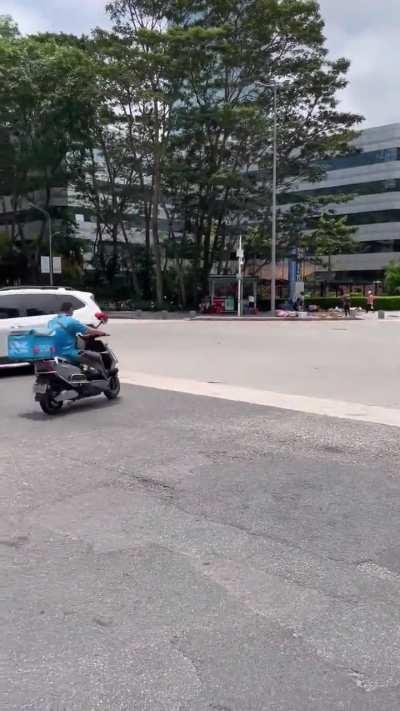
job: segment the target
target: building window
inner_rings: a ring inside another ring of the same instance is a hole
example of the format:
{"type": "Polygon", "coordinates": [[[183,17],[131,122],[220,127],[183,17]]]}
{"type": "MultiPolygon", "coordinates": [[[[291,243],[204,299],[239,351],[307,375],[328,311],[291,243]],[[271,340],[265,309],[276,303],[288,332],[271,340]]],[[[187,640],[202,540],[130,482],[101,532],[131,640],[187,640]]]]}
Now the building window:
{"type": "Polygon", "coordinates": [[[359,248],[360,253],[366,254],[377,253],[391,253],[400,252],[400,239],[395,239],[393,240],[384,240],[368,241],[359,243],[359,248]]]}
{"type": "Polygon", "coordinates": [[[393,210],[365,212],[352,214],[347,215],[347,224],[350,226],[358,226],[383,223],[400,223],[400,209],[391,209],[393,210]]]}
{"type": "Polygon", "coordinates": [[[390,192],[400,192],[400,179],[393,179],[389,180],[375,181],[365,183],[353,184],[320,188],[284,194],[279,195],[279,200],[280,204],[291,204],[300,202],[310,197],[345,195],[351,195],[355,198],[358,196],[380,194],[390,192]]]}
{"type": "Polygon", "coordinates": [[[396,147],[382,150],[370,151],[356,153],[324,160],[320,165],[325,171],[340,170],[350,168],[376,164],[384,162],[400,161],[400,148],[396,147]]]}

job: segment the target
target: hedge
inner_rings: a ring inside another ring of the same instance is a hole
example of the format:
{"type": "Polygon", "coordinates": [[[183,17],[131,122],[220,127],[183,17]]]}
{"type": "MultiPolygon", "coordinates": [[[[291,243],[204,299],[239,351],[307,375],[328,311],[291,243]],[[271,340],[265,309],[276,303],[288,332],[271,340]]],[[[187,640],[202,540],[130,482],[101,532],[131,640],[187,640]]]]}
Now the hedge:
{"type": "MultiPolygon", "coordinates": [[[[342,306],[342,297],[307,297],[305,300],[305,306],[315,305],[324,310],[331,309],[342,306]]],[[[375,299],[374,306],[375,310],[394,311],[400,311],[400,296],[380,296],[375,299]]],[[[351,307],[357,307],[366,308],[367,302],[367,297],[357,296],[350,296],[351,307]]]]}

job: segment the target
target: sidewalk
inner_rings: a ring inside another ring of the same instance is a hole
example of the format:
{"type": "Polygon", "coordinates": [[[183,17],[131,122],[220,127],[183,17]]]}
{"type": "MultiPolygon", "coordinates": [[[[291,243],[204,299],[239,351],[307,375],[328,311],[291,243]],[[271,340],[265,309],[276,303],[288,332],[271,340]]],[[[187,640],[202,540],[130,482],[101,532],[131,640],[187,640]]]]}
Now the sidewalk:
{"type": "MultiPolygon", "coordinates": [[[[272,321],[285,323],[289,322],[302,323],[306,323],[325,322],[330,323],[340,321],[353,321],[378,320],[378,311],[372,314],[368,314],[364,312],[356,314],[354,318],[348,319],[344,319],[343,315],[330,316],[314,314],[308,314],[304,317],[299,317],[295,315],[284,318],[265,313],[257,315],[244,315],[240,318],[235,314],[230,315],[224,314],[202,314],[192,311],[191,312],[145,311],[135,310],[137,311],[109,311],[109,318],[113,320],[129,320],[160,321],[164,320],[173,321],[193,320],[197,321],[218,322],[230,322],[234,323],[238,322],[255,323],[272,321]]],[[[394,312],[385,312],[385,320],[400,319],[400,311],[394,312]]]]}

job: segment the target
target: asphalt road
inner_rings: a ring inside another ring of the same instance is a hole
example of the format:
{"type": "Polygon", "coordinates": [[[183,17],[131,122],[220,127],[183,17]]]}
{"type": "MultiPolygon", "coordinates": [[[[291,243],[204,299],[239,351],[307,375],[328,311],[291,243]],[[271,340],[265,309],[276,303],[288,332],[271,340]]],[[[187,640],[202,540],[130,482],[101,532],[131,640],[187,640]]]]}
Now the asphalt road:
{"type": "Polygon", "coordinates": [[[0,607],[1,629],[0,664],[0,707],[2,711],[174,711],[398,711],[400,704],[400,519],[399,430],[298,414],[269,408],[125,386],[120,402],[94,401],[68,408],[56,419],[46,419],[31,401],[31,377],[7,375],[0,379],[0,607]]]}
{"type": "Polygon", "coordinates": [[[180,378],[188,378],[206,382],[213,381],[283,393],[333,399],[400,409],[400,319],[393,321],[378,321],[375,316],[370,320],[353,322],[281,323],[267,322],[257,323],[195,322],[171,322],[111,321],[107,327],[112,336],[112,342],[120,358],[123,369],[180,378]]]}

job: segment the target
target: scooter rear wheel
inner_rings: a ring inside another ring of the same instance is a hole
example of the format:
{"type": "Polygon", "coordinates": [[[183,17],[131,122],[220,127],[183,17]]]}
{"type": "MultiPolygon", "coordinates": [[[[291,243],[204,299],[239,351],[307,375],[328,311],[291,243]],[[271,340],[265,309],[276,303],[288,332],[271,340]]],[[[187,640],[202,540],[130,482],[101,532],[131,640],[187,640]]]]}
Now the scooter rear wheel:
{"type": "Polygon", "coordinates": [[[120,387],[121,389],[120,381],[117,375],[113,376],[110,382],[111,387],[107,390],[104,393],[108,400],[112,400],[117,399],[120,393],[120,387]]]}
{"type": "Polygon", "coordinates": [[[40,406],[43,412],[48,415],[56,415],[61,410],[63,406],[63,402],[59,402],[53,399],[50,394],[45,394],[39,401],[40,406]]]}

